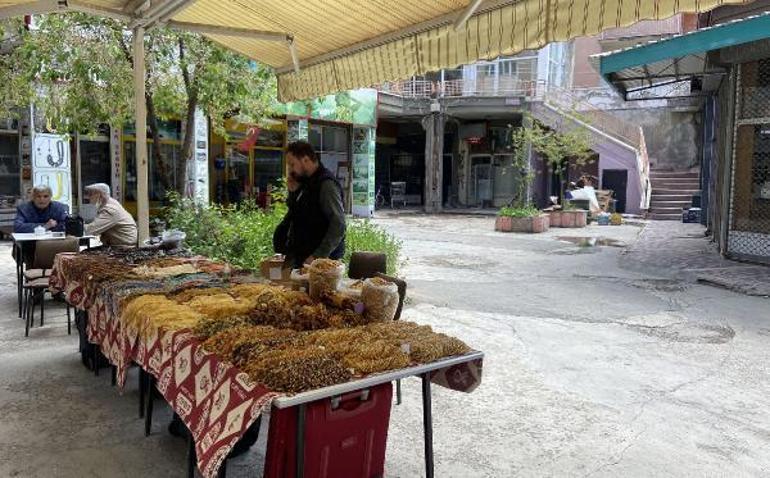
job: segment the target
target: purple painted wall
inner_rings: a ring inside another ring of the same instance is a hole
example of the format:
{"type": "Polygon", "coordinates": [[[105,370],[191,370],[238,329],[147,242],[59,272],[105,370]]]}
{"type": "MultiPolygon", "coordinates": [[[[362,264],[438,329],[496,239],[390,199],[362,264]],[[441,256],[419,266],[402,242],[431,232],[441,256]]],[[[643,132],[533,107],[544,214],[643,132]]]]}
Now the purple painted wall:
{"type": "Polygon", "coordinates": [[[628,170],[628,182],[626,194],[626,213],[633,214],[642,214],[641,205],[642,191],[639,182],[639,174],[637,163],[636,154],[627,148],[622,147],[611,141],[593,144],[593,149],[600,155],[599,164],[599,177],[601,182],[603,170],[628,170]]]}

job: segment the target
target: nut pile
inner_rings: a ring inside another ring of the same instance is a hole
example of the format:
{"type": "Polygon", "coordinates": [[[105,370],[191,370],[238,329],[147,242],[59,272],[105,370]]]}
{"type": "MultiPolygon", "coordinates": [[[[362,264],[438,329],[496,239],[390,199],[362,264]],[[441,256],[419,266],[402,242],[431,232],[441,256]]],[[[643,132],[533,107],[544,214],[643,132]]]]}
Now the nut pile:
{"type": "Polygon", "coordinates": [[[324,387],[366,375],[400,369],[415,364],[432,362],[450,356],[464,354],[470,351],[469,347],[459,340],[440,334],[434,333],[430,327],[406,322],[389,322],[348,328],[315,330],[301,332],[267,326],[245,326],[241,323],[209,336],[204,343],[204,348],[239,367],[255,381],[264,384],[275,391],[292,393],[324,387]]]}

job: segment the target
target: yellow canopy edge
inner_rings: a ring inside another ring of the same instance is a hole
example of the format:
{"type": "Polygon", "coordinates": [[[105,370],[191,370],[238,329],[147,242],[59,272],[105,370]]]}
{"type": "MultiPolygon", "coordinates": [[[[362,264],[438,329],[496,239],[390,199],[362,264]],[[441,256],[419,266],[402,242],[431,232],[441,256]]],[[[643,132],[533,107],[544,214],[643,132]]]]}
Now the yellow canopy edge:
{"type": "MultiPolygon", "coordinates": [[[[276,68],[278,75],[279,99],[288,101],[320,96],[338,91],[370,86],[428,72],[543,47],[550,42],[597,34],[606,29],[630,26],[642,20],[661,20],[680,13],[700,13],[725,5],[748,4],[748,0],[483,0],[463,28],[455,30],[453,23],[467,8],[471,0],[280,0],[151,0],[149,9],[168,13],[158,15],[155,21],[183,28],[206,27],[197,29],[216,42],[256,60],[276,68]],[[301,71],[295,72],[288,42],[292,38],[301,71]]],[[[142,0],[0,0],[0,11],[30,10],[26,13],[48,12],[55,9],[84,11],[116,18],[127,17],[130,25],[142,0]]]]}

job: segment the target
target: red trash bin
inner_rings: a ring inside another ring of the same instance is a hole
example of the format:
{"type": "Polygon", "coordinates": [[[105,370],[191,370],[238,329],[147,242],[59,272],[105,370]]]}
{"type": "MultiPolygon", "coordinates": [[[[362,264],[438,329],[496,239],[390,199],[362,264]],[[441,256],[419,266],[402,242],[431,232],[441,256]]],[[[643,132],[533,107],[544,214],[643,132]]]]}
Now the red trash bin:
{"type": "MultiPolygon", "coordinates": [[[[392,385],[388,383],[368,389],[350,393],[336,399],[329,398],[306,404],[304,463],[304,478],[381,478],[384,474],[385,453],[392,397],[392,385]]],[[[274,407],[271,412],[264,474],[264,478],[294,478],[296,471],[296,436],[298,408],[278,409],[274,407]]]]}

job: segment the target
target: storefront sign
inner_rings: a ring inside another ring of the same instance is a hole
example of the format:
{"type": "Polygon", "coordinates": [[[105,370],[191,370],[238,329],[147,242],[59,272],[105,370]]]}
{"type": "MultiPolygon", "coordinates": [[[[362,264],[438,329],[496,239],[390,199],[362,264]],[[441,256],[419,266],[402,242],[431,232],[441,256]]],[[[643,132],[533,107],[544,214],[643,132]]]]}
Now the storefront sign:
{"type": "Polygon", "coordinates": [[[72,211],[70,148],[69,142],[64,136],[52,134],[35,134],[33,145],[32,172],[34,185],[47,185],[51,188],[53,200],[67,204],[72,211]]]}
{"type": "Polygon", "coordinates": [[[287,129],[288,127],[287,135],[289,143],[301,140],[306,141],[308,140],[308,119],[300,119],[298,120],[291,120],[287,122],[287,129]]]}
{"type": "Polygon", "coordinates": [[[193,173],[194,189],[193,193],[196,201],[202,204],[208,204],[209,200],[209,180],[208,157],[208,123],[207,118],[202,110],[196,110],[195,115],[195,140],[196,150],[194,155],[195,159],[193,167],[193,173]]]}
{"type": "Polygon", "coordinates": [[[111,173],[111,183],[112,197],[121,203],[123,199],[122,178],[123,163],[122,150],[122,143],[121,132],[119,128],[111,128],[110,139],[111,173]]]}
{"type": "Polygon", "coordinates": [[[311,100],[294,102],[281,105],[278,109],[283,113],[290,115],[299,116],[330,121],[350,123],[360,125],[376,126],[376,115],[378,96],[377,89],[359,89],[340,92],[311,100]]]}
{"type": "Polygon", "coordinates": [[[353,168],[352,191],[352,211],[355,216],[364,217],[371,217],[374,211],[375,193],[375,129],[368,127],[353,127],[353,168]]]}

